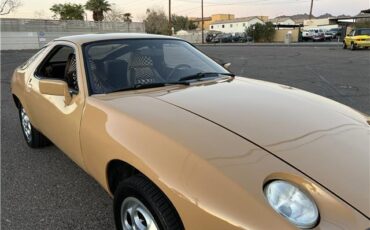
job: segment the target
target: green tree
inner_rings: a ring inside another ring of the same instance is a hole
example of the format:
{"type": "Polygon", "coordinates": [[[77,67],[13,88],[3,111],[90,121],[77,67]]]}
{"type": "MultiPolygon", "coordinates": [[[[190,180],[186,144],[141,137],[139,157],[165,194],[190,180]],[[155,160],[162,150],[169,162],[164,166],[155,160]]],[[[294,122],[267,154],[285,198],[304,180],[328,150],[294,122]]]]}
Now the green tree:
{"type": "Polygon", "coordinates": [[[58,18],[61,20],[84,20],[83,14],[84,16],[84,10],[83,5],[79,4],[67,3],[64,4],[54,4],[50,9],[54,14],[53,18],[58,18]]]}
{"type": "Polygon", "coordinates": [[[172,15],[172,22],[174,29],[175,33],[176,32],[180,30],[192,30],[197,28],[195,24],[186,17],[177,15],[172,15]]]}
{"type": "Polygon", "coordinates": [[[257,23],[252,26],[248,26],[250,27],[246,28],[246,33],[253,38],[255,42],[271,42],[273,39],[275,33],[275,29],[273,23],[269,22],[268,22],[264,24],[258,23],[257,23]]]}
{"type": "Polygon", "coordinates": [[[110,11],[111,9],[111,4],[110,4],[105,0],[90,0],[86,2],[85,7],[88,10],[93,12],[93,20],[96,21],[103,21],[104,17],[104,13],[110,11]]]}
{"type": "Polygon", "coordinates": [[[112,4],[111,9],[110,11],[104,13],[104,21],[115,22],[123,22],[125,19],[123,10],[119,8],[114,4],[112,4]]]}
{"type": "Polygon", "coordinates": [[[147,33],[156,34],[161,34],[168,35],[169,32],[168,29],[169,22],[167,17],[163,10],[147,9],[146,15],[146,19],[144,21],[145,25],[145,29],[147,33]]]}

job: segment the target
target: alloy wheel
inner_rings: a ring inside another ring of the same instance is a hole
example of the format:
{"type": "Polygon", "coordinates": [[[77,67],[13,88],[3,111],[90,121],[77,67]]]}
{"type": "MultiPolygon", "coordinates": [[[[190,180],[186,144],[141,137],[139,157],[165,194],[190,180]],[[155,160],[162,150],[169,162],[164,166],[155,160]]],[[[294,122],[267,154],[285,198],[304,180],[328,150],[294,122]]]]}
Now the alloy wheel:
{"type": "Polygon", "coordinates": [[[141,202],[137,199],[133,197],[126,197],[122,203],[121,208],[121,221],[122,225],[125,230],[157,230],[159,229],[157,224],[153,216],[143,203],[141,202]]]}
{"type": "Polygon", "coordinates": [[[21,121],[24,134],[26,138],[27,142],[31,142],[32,136],[32,127],[29,118],[24,109],[23,107],[21,110],[21,121]]]}

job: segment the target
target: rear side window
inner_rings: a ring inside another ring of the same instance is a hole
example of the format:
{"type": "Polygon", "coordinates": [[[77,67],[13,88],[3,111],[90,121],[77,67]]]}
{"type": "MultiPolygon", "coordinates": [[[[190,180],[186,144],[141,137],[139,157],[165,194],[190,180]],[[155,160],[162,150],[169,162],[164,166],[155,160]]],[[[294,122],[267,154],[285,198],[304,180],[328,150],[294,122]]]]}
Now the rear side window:
{"type": "Polygon", "coordinates": [[[72,53],[74,53],[74,51],[71,47],[65,46],[63,46],[51,57],[49,61],[50,63],[65,62],[68,58],[68,56],[72,53]]]}
{"type": "Polygon", "coordinates": [[[32,56],[25,62],[21,65],[20,66],[19,68],[23,70],[25,69],[37,59],[37,57],[41,56],[39,55],[43,53],[43,50],[44,52],[47,46],[45,46],[42,48],[36,53],[32,56]]]}
{"type": "Polygon", "coordinates": [[[68,58],[71,54],[74,54],[74,49],[71,47],[63,45],[57,45],[57,46],[53,48],[53,49],[37,69],[37,76],[40,78],[62,79],[61,80],[65,79],[65,69],[67,64],[68,58]]]}

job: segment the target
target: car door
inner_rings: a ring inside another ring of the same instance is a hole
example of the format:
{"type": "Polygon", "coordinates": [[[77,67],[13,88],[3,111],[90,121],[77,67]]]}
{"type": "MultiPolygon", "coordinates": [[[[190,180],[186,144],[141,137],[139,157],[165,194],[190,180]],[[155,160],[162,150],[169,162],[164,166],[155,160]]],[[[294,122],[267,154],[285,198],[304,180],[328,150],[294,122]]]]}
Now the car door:
{"type": "Polygon", "coordinates": [[[84,168],[79,137],[79,132],[81,117],[83,112],[85,97],[84,91],[78,89],[83,89],[82,84],[80,63],[82,59],[79,54],[77,46],[71,43],[65,42],[55,42],[49,52],[31,75],[26,86],[26,102],[29,109],[31,120],[35,127],[51,140],[57,146],[79,165],[84,168]],[[75,83],[70,83],[70,90],[73,94],[70,101],[66,101],[64,96],[60,96],[48,95],[40,93],[39,86],[40,82],[44,79],[54,79],[66,81],[66,72],[75,79],[75,83]]]}
{"type": "Polygon", "coordinates": [[[345,41],[346,45],[349,46],[351,45],[351,43],[354,39],[355,34],[355,30],[353,30],[346,36],[345,41]]]}

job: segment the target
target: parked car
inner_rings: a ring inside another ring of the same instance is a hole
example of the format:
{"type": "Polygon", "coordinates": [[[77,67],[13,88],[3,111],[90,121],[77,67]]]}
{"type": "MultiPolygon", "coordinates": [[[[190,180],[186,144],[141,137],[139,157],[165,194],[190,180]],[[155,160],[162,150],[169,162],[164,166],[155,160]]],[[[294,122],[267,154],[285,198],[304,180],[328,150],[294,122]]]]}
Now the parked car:
{"type": "Polygon", "coordinates": [[[305,30],[303,31],[302,32],[302,40],[304,41],[308,41],[312,40],[313,34],[313,32],[309,30],[305,30]]]}
{"type": "Polygon", "coordinates": [[[253,39],[250,35],[249,37],[245,32],[241,33],[235,33],[235,35],[233,37],[233,42],[238,42],[242,43],[249,42],[253,41],[253,39]]]}
{"type": "Polygon", "coordinates": [[[314,34],[312,38],[313,43],[314,42],[319,41],[325,41],[326,39],[325,34],[323,33],[317,33],[319,34],[314,34]]]}
{"type": "Polygon", "coordinates": [[[312,29],[304,30],[302,33],[302,40],[305,41],[321,41],[325,40],[324,30],[317,28],[310,28],[312,29]]]}
{"type": "Polygon", "coordinates": [[[214,43],[231,43],[233,40],[233,38],[231,34],[227,34],[224,33],[216,35],[212,41],[214,43]]]}
{"type": "Polygon", "coordinates": [[[334,39],[334,34],[333,34],[329,32],[324,32],[324,35],[325,39],[323,40],[330,40],[334,39]]]}
{"type": "Polygon", "coordinates": [[[212,43],[214,38],[219,34],[221,34],[221,32],[217,31],[209,31],[206,36],[206,42],[208,43],[212,43]]]}
{"type": "Polygon", "coordinates": [[[359,49],[357,48],[363,48],[368,49],[370,46],[370,28],[359,28],[351,31],[345,38],[343,42],[343,47],[345,50],[348,46],[351,50],[359,49]]]}
{"type": "Polygon", "coordinates": [[[19,112],[20,124],[26,143],[34,149],[53,143],[64,152],[79,166],[95,179],[113,198],[114,217],[117,229],[164,229],[295,229],[299,228],[334,229],[367,229],[369,225],[370,209],[369,186],[369,120],[363,114],[331,100],[292,87],[246,78],[236,77],[185,41],[173,37],[144,34],[116,34],[79,35],[55,39],[15,70],[11,82],[11,92],[19,112]]]}
{"type": "Polygon", "coordinates": [[[328,33],[332,34],[332,36],[334,39],[342,36],[342,28],[340,27],[336,28],[333,28],[327,31],[328,33]]]}

